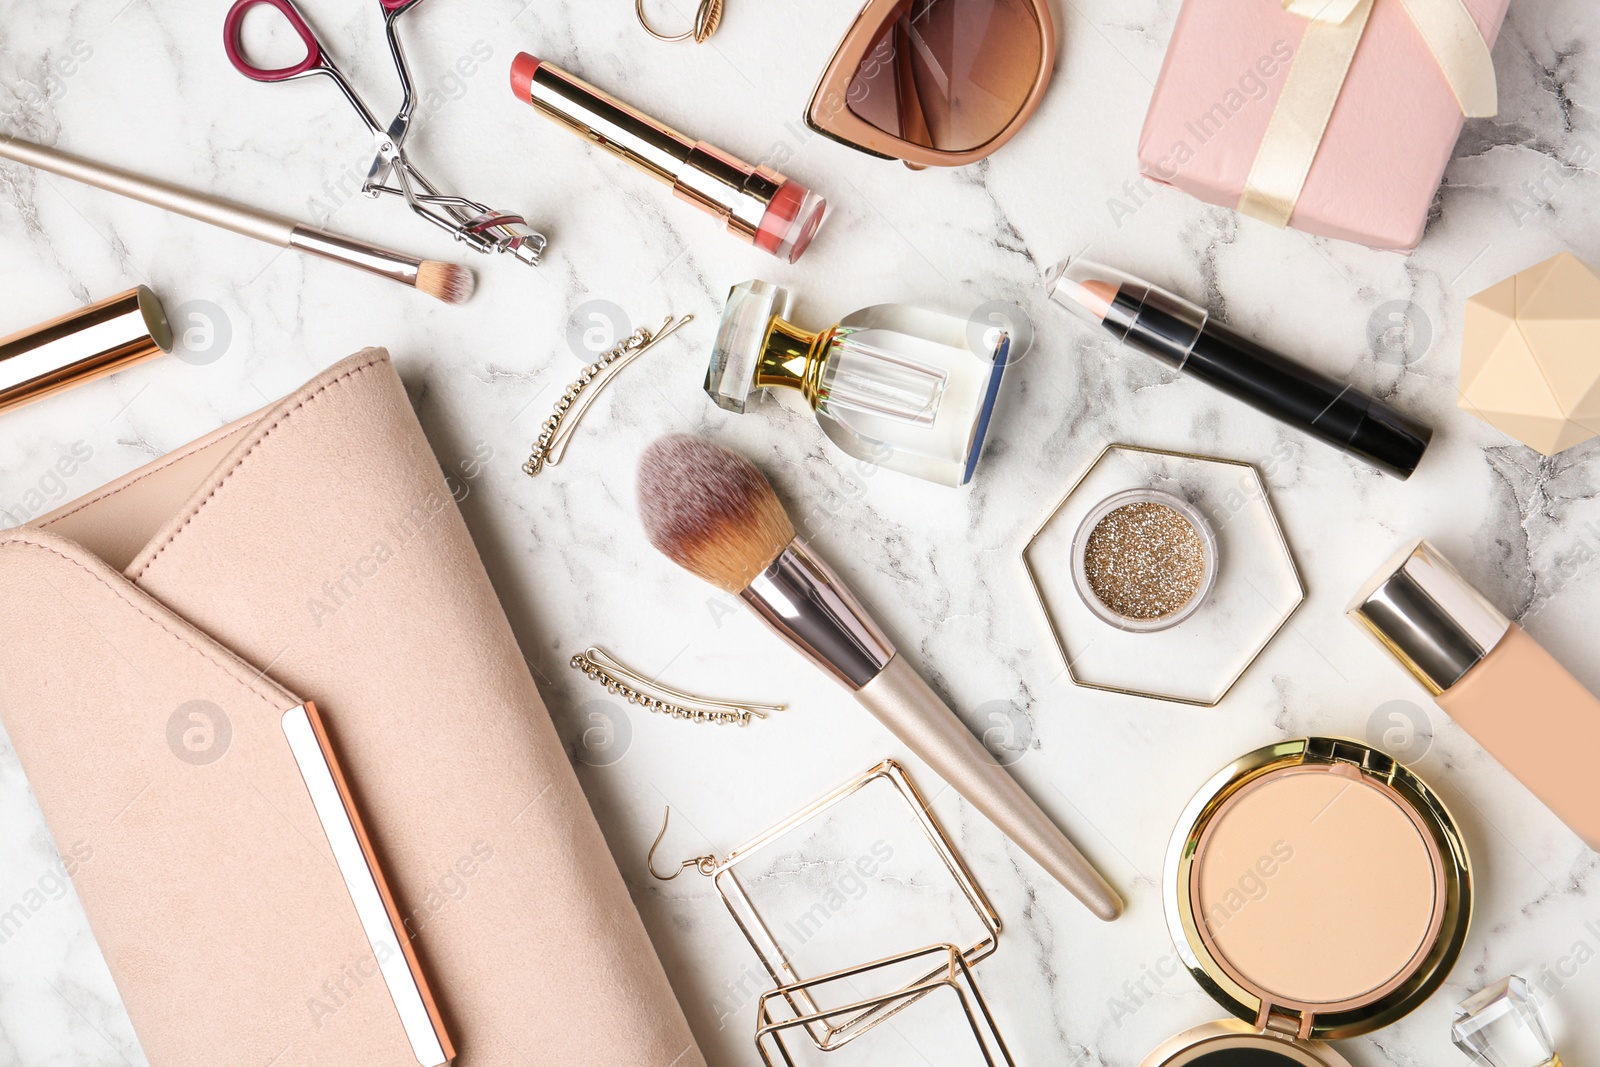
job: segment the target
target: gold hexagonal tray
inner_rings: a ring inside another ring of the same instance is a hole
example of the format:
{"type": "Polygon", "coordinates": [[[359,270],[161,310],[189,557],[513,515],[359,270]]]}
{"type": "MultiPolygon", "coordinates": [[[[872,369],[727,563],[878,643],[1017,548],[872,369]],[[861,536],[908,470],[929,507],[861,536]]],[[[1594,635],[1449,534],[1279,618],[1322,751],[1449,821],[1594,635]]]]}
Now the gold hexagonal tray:
{"type": "Polygon", "coordinates": [[[1022,549],[1022,562],[1073,683],[1088,688],[1203,707],[1216,706],[1257,659],[1304,600],[1307,592],[1258,470],[1248,462],[1116,443],[1107,445],[1076,480],[1022,549]],[[1146,487],[1165,489],[1191,502],[1205,514],[1218,538],[1218,571],[1215,585],[1203,606],[1191,617],[1168,629],[1151,633],[1126,632],[1097,619],[1072,586],[1071,543],[1081,521],[1100,501],[1121,490],[1146,487]]]}

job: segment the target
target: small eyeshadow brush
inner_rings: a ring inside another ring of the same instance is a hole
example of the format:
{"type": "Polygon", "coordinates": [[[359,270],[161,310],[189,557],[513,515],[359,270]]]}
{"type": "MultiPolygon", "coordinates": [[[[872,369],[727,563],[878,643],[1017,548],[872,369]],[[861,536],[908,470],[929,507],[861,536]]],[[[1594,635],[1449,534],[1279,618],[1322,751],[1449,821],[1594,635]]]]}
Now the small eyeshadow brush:
{"type": "Polygon", "coordinates": [[[175,186],[0,134],[0,157],[96,187],[268,243],[331,260],[409,285],[447,303],[460,304],[471,296],[476,282],[470,269],[446,262],[416,259],[380,247],[304,225],[286,217],[175,186]]]}
{"type": "Polygon", "coordinates": [[[671,435],[652,444],[641,458],[638,479],[640,513],[652,544],[680,566],[736,596],[790,644],[841,683],[897,737],[1102,920],[1117,919],[1124,905],[1116,893],[891,644],[851,591],[796,533],[787,513],[764,475],[746,459],[704,440],[686,435],[671,435]]]}

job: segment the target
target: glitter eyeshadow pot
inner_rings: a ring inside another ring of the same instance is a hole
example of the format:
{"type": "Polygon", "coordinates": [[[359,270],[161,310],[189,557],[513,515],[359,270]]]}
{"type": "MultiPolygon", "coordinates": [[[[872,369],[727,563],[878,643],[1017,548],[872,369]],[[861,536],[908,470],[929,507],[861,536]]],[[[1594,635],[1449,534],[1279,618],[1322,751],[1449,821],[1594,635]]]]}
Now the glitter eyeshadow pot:
{"type": "Polygon", "coordinates": [[[1472,877],[1465,846],[1452,816],[1423,780],[1382,752],[1350,739],[1307,737],[1278,742],[1243,756],[1215,775],[1187,805],[1168,848],[1163,888],[1167,922],[1180,956],[1204,990],[1235,1017],[1186,1030],[1155,1050],[1140,1067],[1350,1067],[1329,1040],[1369,1033],[1400,1019],[1437,991],[1459,956],[1471,921],[1472,877]]]}
{"type": "Polygon", "coordinates": [[[1202,606],[1216,579],[1218,554],[1216,537],[1201,511],[1177,495],[1157,489],[1132,489],[1109,496],[1086,515],[1072,543],[1072,572],[1076,590],[1088,608],[1105,623],[1130,632],[1152,632],[1167,629],[1189,618],[1202,606]]]}

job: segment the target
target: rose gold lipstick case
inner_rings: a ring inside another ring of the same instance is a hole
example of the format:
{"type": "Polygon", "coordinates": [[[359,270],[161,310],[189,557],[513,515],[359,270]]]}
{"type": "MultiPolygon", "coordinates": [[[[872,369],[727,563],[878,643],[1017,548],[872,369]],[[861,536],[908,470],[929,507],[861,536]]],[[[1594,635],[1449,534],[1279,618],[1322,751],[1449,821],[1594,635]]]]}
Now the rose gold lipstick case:
{"type": "Polygon", "coordinates": [[[703,141],[695,141],[654,121],[600,90],[546,63],[541,65],[532,82],[529,101],[539,112],[672,188],[675,195],[707,212],[724,218],[729,231],[752,244],[768,203],[785,180],[783,175],[764,166],[751,167],[703,141]]]}
{"type": "MultiPolygon", "coordinates": [[[[827,206],[824,199],[768,166],[749,164],[707,142],[691,139],[553,64],[539,62],[528,79],[526,100],[542,114],[672,188],[675,196],[722,220],[727,231],[745,242],[793,262],[803,254],[821,224],[827,206]]],[[[513,89],[520,88],[514,68],[513,89]]]]}
{"type": "Polygon", "coordinates": [[[174,339],[166,314],[154,292],[142,285],[0,340],[0,411],[8,410],[144,362],[172,349],[174,339]]]}

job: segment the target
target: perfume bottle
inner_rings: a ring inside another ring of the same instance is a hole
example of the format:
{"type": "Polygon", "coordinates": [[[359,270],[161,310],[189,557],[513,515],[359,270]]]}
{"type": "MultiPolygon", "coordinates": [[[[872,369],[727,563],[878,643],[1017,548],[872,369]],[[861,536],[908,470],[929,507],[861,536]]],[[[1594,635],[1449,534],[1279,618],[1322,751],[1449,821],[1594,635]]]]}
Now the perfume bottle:
{"type": "Polygon", "coordinates": [[[1528,983],[1519,976],[1510,976],[1482,989],[1461,1004],[1451,1028],[1452,1043],[1483,1067],[1560,1067],[1561,1062],[1553,1047],[1528,983]]]}
{"type": "Polygon", "coordinates": [[[1009,333],[1002,329],[985,331],[964,318],[896,304],[875,305],[855,312],[834,325],[813,333],[788,321],[793,297],[785,288],[754,279],[733,288],[726,305],[705,381],[706,392],[721,408],[740,413],[772,387],[799,391],[832,441],[846,453],[873,464],[950,486],[966,485],[979,460],[1008,358],[1016,358],[1009,333]]]}

